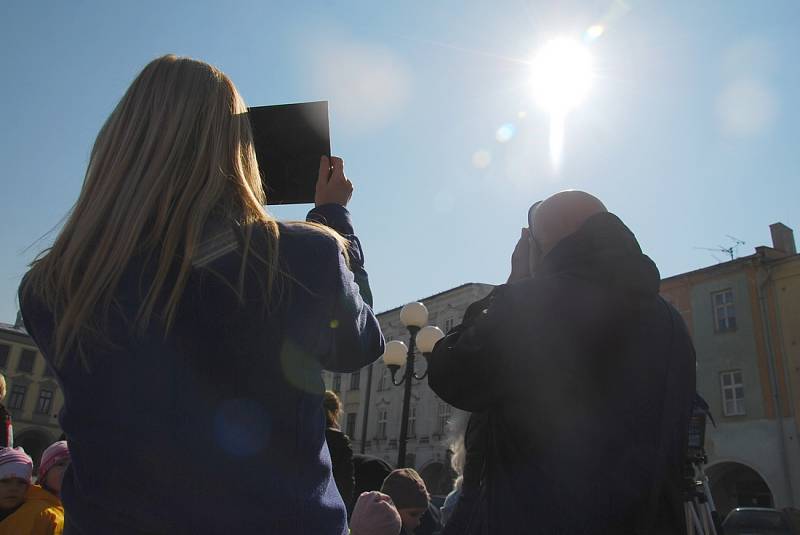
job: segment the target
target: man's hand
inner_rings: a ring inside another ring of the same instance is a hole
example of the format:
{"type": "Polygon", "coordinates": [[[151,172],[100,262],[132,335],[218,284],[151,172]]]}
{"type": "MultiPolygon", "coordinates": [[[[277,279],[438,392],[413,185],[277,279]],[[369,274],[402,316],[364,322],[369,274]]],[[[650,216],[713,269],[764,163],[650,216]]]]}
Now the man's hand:
{"type": "Polygon", "coordinates": [[[346,207],[352,195],[353,189],[353,183],[344,175],[344,166],[342,158],[322,156],[320,161],[320,165],[315,194],[315,206],[334,203],[346,207]]]}
{"type": "Polygon", "coordinates": [[[530,254],[529,256],[530,248],[529,230],[526,228],[522,228],[520,237],[512,254],[511,261],[511,272],[507,281],[508,284],[531,277],[530,254]]]}

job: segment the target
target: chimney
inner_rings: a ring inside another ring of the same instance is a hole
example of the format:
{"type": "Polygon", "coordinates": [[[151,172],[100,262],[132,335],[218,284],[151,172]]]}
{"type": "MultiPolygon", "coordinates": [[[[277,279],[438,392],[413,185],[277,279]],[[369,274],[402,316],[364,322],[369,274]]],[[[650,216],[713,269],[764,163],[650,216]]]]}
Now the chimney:
{"type": "Polygon", "coordinates": [[[795,242],[792,229],[782,223],[778,222],[770,225],[771,237],[772,235],[773,248],[791,255],[797,254],[795,242]]]}

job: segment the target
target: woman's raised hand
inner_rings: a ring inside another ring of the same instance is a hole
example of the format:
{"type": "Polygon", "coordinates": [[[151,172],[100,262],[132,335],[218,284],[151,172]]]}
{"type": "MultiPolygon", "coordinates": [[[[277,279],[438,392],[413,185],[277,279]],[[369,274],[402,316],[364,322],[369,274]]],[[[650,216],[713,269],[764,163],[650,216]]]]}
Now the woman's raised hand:
{"type": "Polygon", "coordinates": [[[321,156],[318,180],[316,184],[315,201],[316,206],[333,203],[346,207],[353,193],[353,183],[344,175],[344,164],[342,158],[321,156]]]}

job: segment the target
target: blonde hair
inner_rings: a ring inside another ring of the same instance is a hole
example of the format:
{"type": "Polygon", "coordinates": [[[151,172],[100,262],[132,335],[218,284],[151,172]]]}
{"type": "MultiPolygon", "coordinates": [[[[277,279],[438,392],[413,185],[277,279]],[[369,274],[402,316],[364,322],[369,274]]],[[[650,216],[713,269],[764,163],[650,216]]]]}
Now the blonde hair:
{"type": "Polygon", "coordinates": [[[167,55],[151,61],[136,78],[101,129],[94,144],[81,193],[52,247],[44,251],[33,263],[24,292],[33,291],[55,315],[54,349],[56,365],[61,365],[66,354],[75,350],[85,367],[89,367],[85,346],[87,339],[109,342],[104,332],[112,299],[124,271],[134,256],[155,262],[155,272],[131,326],[143,333],[155,315],[168,332],[173,323],[206,222],[212,214],[239,225],[245,230],[238,294],[241,300],[248,252],[265,263],[265,299],[271,295],[278,271],[276,264],[279,236],[278,223],[262,208],[266,201],[253,146],[246,105],[230,79],[216,68],[202,61],[167,55]],[[254,223],[262,226],[266,237],[266,254],[257,254],[248,247],[254,223]]]}
{"type": "Polygon", "coordinates": [[[5,399],[7,392],[7,387],[6,380],[3,374],[1,372],[0,375],[0,402],[1,402],[5,399]]]}

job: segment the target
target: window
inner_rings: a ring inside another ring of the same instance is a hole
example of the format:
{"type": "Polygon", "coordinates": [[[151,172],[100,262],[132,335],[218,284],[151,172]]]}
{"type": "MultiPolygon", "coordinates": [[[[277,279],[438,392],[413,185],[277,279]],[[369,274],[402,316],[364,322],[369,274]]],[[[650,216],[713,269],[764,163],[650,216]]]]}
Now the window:
{"type": "Polygon", "coordinates": [[[356,423],[357,413],[351,412],[346,414],[346,425],[345,432],[348,437],[352,438],[355,434],[356,423]]]}
{"type": "Polygon", "coordinates": [[[378,391],[382,391],[388,389],[388,385],[390,384],[390,373],[388,368],[384,368],[381,375],[378,385],[378,391]]]}
{"type": "Polygon", "coordinates": [[[24,349],[21,354],[19,362],[17,366],[17,371],[31,373],[33,372],[36,354],[35,350],[28,349],[24,349]]]}
{"type": "Polygon", "coordinates": [[[408,427],[407,434],[408,437],[416,437],[416,406],[412,405],[409,409],[408,427]]]}
{"type": "Polygon", "coordinates": [[[11,347],[4,344],[0,344],[0,367],[5,368],[7,367],[8,359],[11,347]]]}
{"type": "Polygon", "coordinates": [[[351,374],[350,379],[350,390],[358,390],[360,386],[360,371],[356,371],[351,374]]]}
{"type": "Polygon", "coordinates": [[[386,438],[387,425],[388,415],[388,409],[384,408],[380,408],[378,414],[378,438],[386,438]]]}
{"type": "Polygon", "coordinates": [[[333,375],[332,386],[332,390],[335,392],[340,392],[341,390],[341,374],[337,373],[333,375]]]}
{"type": "Polygon", "coordinates": [[[9,401],[9,408],[18,410],[23,408],[24,404],[27,387],[23,385],[13,385],[10,392],[9,401]]]}
{"type": "Polygon", "coordinates": [[[35,411],[38,414],[50,414],[52,406],[53,395],[53,391],[46,389],[42,389],[40,392],[35,411]]]}
{"type": "Polygon", "coordinates": [[[725,416],[745,415],[744,394],[742,375],[741,370],[725,371],[720,374],[723,410],[725,416]]]}
{"type": "Polygon", "coordinates": [[[443,402],[439,404],[438,418],[437,433],[442,434],[446,431],[448,422],[450,418],[452,409],[451,406],[443,402]]]}
{"type": "Polygon", "coordinates": [[[445,334],[452,330],[455,325],[455,318],[451,317],[444,320],[444,326],[443,330],[445,334]]]}
{"type": "Polygon", "coordinates": [[[736,330],[736,320],[733,291],[730,289],[712,293],[712,300],[714,313],[715,329],[718,332],[726,332],[736,330]]]}

